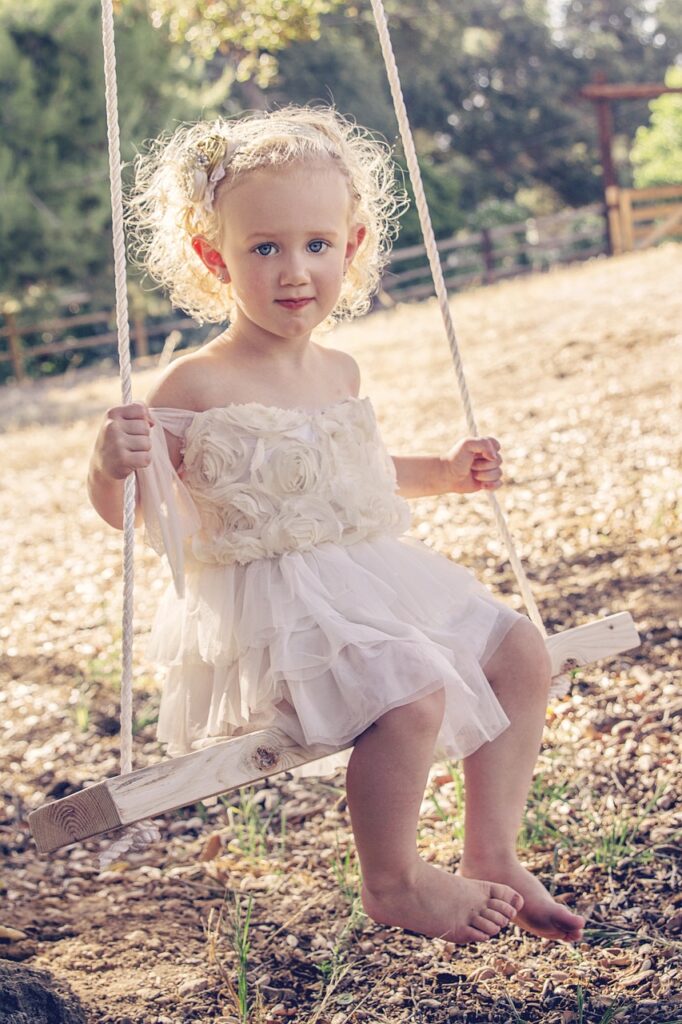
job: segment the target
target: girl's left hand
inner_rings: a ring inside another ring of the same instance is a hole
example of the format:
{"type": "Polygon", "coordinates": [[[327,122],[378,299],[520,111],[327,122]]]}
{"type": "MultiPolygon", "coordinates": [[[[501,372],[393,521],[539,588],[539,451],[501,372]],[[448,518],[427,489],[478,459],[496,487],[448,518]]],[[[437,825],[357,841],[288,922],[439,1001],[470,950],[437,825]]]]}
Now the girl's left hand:
{"type": "Polygon", "coordinates": [[[467,438],[459,442],[441,459],[446,476],[446,490],[458,493],[471,493],[482,490],[495,490],[501,486],[501,467],[500,444],[494,437],[485,438],[467,438]]]}

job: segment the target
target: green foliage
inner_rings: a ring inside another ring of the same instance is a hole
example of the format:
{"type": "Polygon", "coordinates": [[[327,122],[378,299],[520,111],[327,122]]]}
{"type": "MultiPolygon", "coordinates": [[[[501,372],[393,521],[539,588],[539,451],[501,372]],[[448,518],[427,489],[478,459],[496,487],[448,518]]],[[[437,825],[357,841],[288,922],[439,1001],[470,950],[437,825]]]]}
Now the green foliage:
{"type": "MultiPolygon", "coordinates": [[[[436,233],[440,238],[465,227],[494,226],[527,209],[533,215],[602,198],[593,109],[578,93],[599,69],[612,82],[636,78],[657,81],[675,60],[675,41],[682,29],[682,8],[673,0],[634,0],[624,7],[621,0],[503,0],[386,0],[389,22],[436,233]]],[[[88,294],[96,305],[112,296],[111,250],[99,0],[0,0],[0,309],[8,296],[23,309],[33,303],[32,318],[49,314],[49,296],[61,288],[88,294]]],[[[328,101],[396,144],[396,160],[401,164],[401,151],[370,6],[329,0],[119,0],[116,22],[120,120],[124,161],[130,161],[141,142],[180,121],[291,102],[328,101]]],[[[633,158],[639,182],[680,179],[669,171],[669,132],[679,133],[678,98],[664,96],[655,106],[650,129],[638,136],[633,158]]],[[[615,108],[619,148],[624,153],[649,114],[646,103],[622,103],[615,108]]],[[[404,218],[399,246],[422,239],[413,208],[404,218]]]]}
{"type": "MultiPolygon", "coordinates": [[[[22,4],[5,2],[0,8],[0,256],[0,294],[18,296],[37,282],[110,292],[110,211],[99,0],[23,0],[22,4]]],[[[158,133],[173,112],[180,115],[188,109],[173,92],[174,74],[169,64],[167,44],[151,26],[139,4],[128,8],[125,18],[119,20],[117,58],[120,87],[119,104],[123,160],[130,160],[141,138],[158,133]]]]}
{"type": "Polygon", "coordinates": [[[271,82],[277,71],[276,54],[295,41],[302,39],[317,40],[320,36],[320,18],[344,0],[221,0],[220,4],[212,0],[149,0],[150,17],[155,25],[167,27],[169,37],[173,43],[187,42],[195,54],[207,60],[217,52],[232,54],[236,64],[235,79],[240,82],[253,79],[264,88],[271,82]]]}
{"type": "MultiPolygon", "coordinates": [[[[634,170],[635,187],[642,188],[682,183],[682,92],[664,94],[650,102],[650,124],[638,128],[630,155],[634,170]]],[[[668,87],[682,87],[682,67],[673,67],[668,70],[665,81],[668,87]]]]}
{"type": "Polygon", "coordinates": [[[226,814],[232,837],[231,843],[238,847],[244,856],[256,860],[266,857],[272,844],[269,840],[272,834],[271,823],[275,817],[279,816],[281,831],[279,854],[284,855],[285,849],[285,840],[286,820],[282,811],[278,816],[279,805],[266,816],[261,816],[261,808],[256,799],[256,791],[254,787],[239,787],[239,803],[235,805],[226,798],[220,798],[226,808],[226,814]]]}

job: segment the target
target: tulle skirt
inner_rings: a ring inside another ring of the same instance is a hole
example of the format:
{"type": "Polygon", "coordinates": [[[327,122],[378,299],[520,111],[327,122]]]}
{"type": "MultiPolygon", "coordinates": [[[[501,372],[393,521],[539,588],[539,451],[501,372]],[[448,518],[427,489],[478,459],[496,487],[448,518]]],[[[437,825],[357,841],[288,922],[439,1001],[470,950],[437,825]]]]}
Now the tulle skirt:
{"type": "MultiPolygon", "coordinates": [[[[329,543],[242,565],[192,565],[187,569],[185,598],[180,599],[169,585],[157,612],[147,650],[150,659],[167,667],[157,734],[173,757],[219,740],[276,725],[302,745],[320,744],[333,750],[352,741],[383,714],[444,687],[446,699],[444,716],[433,759],[463,758],[501,733],[510,724],[482,669],[509,630],[522,616],[491,596],[470,572],[412,538],[384,535],[346,546],[329,543]]],[[[347,764],[351,751],[347,749],[295,769],[295,776],[324,776],[347,764]]]]}

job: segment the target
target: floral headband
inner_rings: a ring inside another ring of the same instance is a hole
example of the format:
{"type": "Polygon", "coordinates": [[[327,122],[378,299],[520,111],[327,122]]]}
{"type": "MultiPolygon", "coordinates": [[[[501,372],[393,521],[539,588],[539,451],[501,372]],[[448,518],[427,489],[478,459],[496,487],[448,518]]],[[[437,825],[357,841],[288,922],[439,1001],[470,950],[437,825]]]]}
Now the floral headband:
{"type": "MultiPolygon", "coordinates": [[[[222,135],[216,134],[190,148],[184,174],[185,191],[190,202],[206,214],[212,214],[216,188],[226,174],[226,168],[237,152],[245,146],[245,142],[237,142],[222,135]]],[[[333,155],[336,151],[332,141],[322,132],[311,126],[305,125],[295,125],[296,134],[302,134],[323,143],[324,148],[333,155]]]]}
{"type": "Polygon", "coordinates": [[[189,201],[208,214],[212,214],[216,187],[226,174],[226,166],[240,147],[240,143],[232,142],[223,136],[213,136],[189,149],[187,164],[185,168],[185,190],[189,201]]]}

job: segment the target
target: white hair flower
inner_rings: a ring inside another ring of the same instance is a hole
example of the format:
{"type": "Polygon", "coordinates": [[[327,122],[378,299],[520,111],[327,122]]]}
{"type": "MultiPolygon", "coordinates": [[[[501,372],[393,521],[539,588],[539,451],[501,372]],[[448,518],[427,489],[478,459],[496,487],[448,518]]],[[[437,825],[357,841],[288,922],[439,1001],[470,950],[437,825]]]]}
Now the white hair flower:
{"type": "Polygon", "coordinates": [[[239,148],[239,144],[223,137],[209,140],[200,146],[193,147],[189,152],[189,161],[186,171],[186,182],[187,196],[190,202],[209,215],[213,212],[215,193],[218,183],[225,178],[227,166],[239,148]]]}

